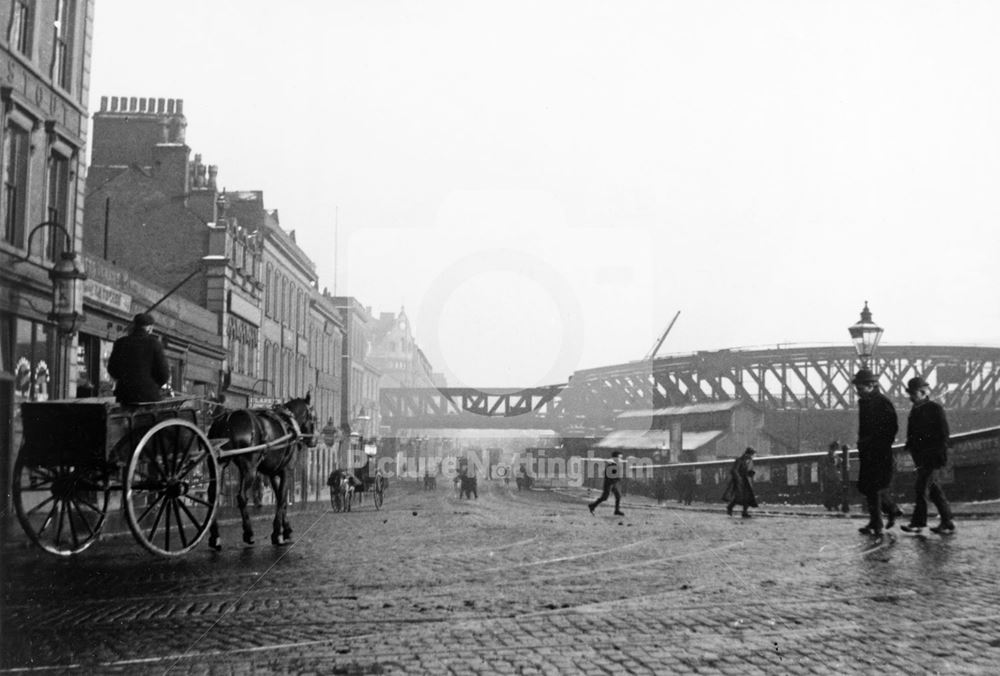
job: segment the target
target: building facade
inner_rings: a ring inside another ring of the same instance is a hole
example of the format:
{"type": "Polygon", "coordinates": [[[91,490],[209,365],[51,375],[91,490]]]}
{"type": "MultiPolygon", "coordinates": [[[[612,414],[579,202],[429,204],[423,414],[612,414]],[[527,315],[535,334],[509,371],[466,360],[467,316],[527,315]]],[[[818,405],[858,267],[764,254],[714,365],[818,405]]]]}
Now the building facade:
{"type": "Polygon", "coordinates": [[[344,436],[337,463],[342,467],[357,463],[365,442],[379,437],[381,423],[379,412],[379,385],[381,373],[371,361],[374,323],[370,308],[363,305],[354,297],[335,296],[332,300],[340,313],[345,336],[342,348],[341,399],[341,428],[344,436]]]}
{"type": "Polygon", "coordinates": [[[3,234],[0,244],[0,463],[4,492],[15,452],[20,443],[20,402],[65,397],[74,387],[76,379],[76,331],[83,314],[83,285],[85,276],[82,260],[72,255],[81,249],[92,27],[94,0],[53,0],[47,3],[24,0],[0,0],[0,60],[0,98],[2,114],[0,142],[0,170],[3,176],[0,210],[3,234]],[[52,272],[65,262],[75,271],[61,284],[52,272]]]}
{"type": "Polygon", "coordinates": [[[381,373],[380,388],[425,388],[443,385],[443,378],[433,372],[430,362],[416,343],[412,331],[412,327],[404,308],[397,314],[382,312],[373,323],[372,334],[372,350],[369,360],[381,373]]]}

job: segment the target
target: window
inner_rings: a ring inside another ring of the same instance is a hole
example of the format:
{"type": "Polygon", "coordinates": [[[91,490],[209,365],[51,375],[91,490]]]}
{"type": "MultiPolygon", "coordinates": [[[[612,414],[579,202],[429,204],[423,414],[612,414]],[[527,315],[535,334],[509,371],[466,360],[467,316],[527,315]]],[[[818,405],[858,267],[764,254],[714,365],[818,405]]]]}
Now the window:
{"type": "MultiPolygon", "coordinates": [[[[47,180],[47,220],[61,225],[68,228],[70,165],[69,159],[59,153],[53,152],[50,157],[47,180]]],[[[48,243],[44,246],[45,256],[50,260],[55,261],[64,244],[64,239],[60,230],[53,228],[45,228],[44,232],[48,238],[48,243]]]]}
{"type": "Polygon", "coordinates": [[[4,186],[3,197],[4,241],[19,247],[24,247],[29,143],[29,133],[17,124],[7,124],[3,147],[3,158],[4,186]]]}
{"type": "Polygon", "coordinates": [[[19,317],[4,318],[2,331],[6,336],[13,330],[13,342],[3,352],[9,351],[12,347],[11,361],[15,378],[15,401],[46,401],[50,395],[50,386],[53,376],[50,365],[54,363],[56,341],[52,327],[19,317]]]}
{"type": "Polygon", "coordinates": [[[265,314],[268,318],[273,316],[272,308],[273,296],[273,286],[271,265],[267,264],[266,268],[265,287],[264,291],[265,295],[265,314]]]}
{"type": "Polygon", "coordinates": [[[256,376],[255,361],[255,356],[258,343],[258,333],[255,327],[247,322],[230,314],[228,328],[230,367],[234,372],[250,376],[256,376]]]}
{"type": "Polygon", "coordinates": [[[11,48],[26,56],[31,57],[33,14],[33,2],[29,0],[13,0],[10,22],[8,29],[8,42],[11,48]]]}
{"type": "Polygon", "coordinates": [[[56,0],[56,12],[53,27],[53,51],[52,68],[50,76],[54,83],[66,90],[70,90],[72,82],[72,53],[73,15],[74,9],[72,0],[56,0]]]}
{"type": "Polygon", "coordinates": [[[787,486],[795,486],[799,485],[799,467],[798,463],[789,463],[786,470],[787,482],[787,486]]]}

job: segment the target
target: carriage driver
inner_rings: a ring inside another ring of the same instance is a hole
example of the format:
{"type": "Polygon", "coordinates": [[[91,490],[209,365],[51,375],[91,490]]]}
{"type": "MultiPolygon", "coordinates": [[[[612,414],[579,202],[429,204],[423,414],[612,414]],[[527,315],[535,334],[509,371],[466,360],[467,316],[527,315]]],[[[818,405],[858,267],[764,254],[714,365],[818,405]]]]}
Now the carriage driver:
{"type": "Polygon", "coordinates": [[[170,373],[163,346],[158,338],[152,335],[153,317],[147,313],[141,313],[134,316],[131,332],[115,341],[107,366],[108,374],[116,380],[115,395],[118,402],[128,404],[157,401],[161,399],[161,387],[169,381],[170,373]]]}

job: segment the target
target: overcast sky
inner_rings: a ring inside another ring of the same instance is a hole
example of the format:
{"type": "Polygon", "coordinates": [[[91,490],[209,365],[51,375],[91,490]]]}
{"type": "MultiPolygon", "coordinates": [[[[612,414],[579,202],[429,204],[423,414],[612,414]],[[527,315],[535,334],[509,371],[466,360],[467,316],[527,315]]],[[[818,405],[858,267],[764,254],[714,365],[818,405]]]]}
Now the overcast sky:
{"type": "Polygon", "coordinates": [[[585,1],[558,2],[174,0],[168,3],[97,0],[90,109],[96,111],[101,95],[183,98],[191,150],[219,168],[219,183],[230,191],[258,189],[318,267],[321,287],[356,297],[375,312],[407,310],[420,345],[452,385],[517,386],[563,382],[573,370],[640,359],[677,312],[681,313],[660,354],[786,343],[849,343],[847,331],[867,299],[887,343],[1000,345],[1000,76],[1000,2],[931,2],[585,1]]]}

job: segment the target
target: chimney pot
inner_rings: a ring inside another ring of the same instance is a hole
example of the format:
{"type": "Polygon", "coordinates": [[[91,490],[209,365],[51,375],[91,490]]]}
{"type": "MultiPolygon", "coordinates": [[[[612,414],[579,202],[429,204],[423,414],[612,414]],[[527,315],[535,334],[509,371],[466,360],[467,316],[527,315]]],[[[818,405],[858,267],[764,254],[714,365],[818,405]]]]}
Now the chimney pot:
{"type": "Polygon", "coordinates": [[[105,112],[107,110],[108,98],[107,96],[102,96],[101,99],[100,110],[101,112],[105,112]]]}
{"type": "Polygon", "coordinates": [[[146,112],[146,109],[147,101],[145,97],[139,99],[139,112],[146,112]]]}
{"type": "Polygon", "coordinates": [[[177,99],[176,108],[177,115],[178,114],[183,114],[183,99],[177,99]]]}
{"type": "Polygon", "coordinates": [[[165,108],[165,99],[161,98],[160,97],[157,101],[157,112],[159,113],[163,113],[165,108]]]}
{"type": "Polygon", "coordinates": [[[118,110],[118,98],[116,95],[115,97],[111,97],[111,106],[110,111],[114,112],[118,110]]]}
{"type": "Polygon", "coordinates": [[[167,112],[168,114],[172,114],[174,113],[174,109],[175,103],[174,99],[167,99],[167,112]]]}
{"type": "Polygon", "coordinates": [[[130,97],[129,102],[129,106],[128,110],[131,112],[138,112],[137,101],[137,97],[130,97]]]}

